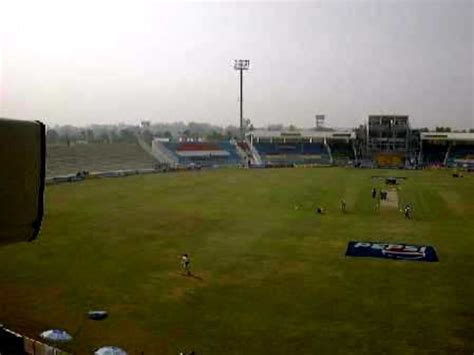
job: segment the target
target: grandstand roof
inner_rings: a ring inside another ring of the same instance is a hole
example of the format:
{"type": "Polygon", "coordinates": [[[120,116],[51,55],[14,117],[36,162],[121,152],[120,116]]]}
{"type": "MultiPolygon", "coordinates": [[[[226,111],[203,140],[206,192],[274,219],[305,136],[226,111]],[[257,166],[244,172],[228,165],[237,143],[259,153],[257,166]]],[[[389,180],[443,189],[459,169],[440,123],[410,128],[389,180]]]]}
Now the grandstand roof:
{"type": "Polygon", "coordinates": [[[422,132],[421,135],[421,140],[434,140],[457,141],[462,141],[473,142],[474,144],[474,133],[467,133],[447,132],[422,132]]]}
{"type": "Polygon", "coordinates": [[[247,135],[252,136],[255,138],[296,138],[331,139],[355,139],[355,132],[347,130],[333,131],[321,131],[311,130],[307,130],[286,131],[274,130],[256,130],[248,133],[247,135]]]}

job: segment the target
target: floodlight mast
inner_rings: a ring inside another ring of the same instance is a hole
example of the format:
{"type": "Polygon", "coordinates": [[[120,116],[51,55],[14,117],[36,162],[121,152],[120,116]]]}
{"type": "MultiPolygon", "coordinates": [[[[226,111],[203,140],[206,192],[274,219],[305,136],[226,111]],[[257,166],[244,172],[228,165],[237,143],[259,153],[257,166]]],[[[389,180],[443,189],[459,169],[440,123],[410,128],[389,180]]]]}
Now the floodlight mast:
{"type": "Polygon", "coordinates": [[[250,62],[249,60],[237,59],[239,60],[234,60],[234,69],[240,71],[240,137],[243,141],[245,137],[244,135],[243,116],[243,71],[249,69],[250,62]]]}

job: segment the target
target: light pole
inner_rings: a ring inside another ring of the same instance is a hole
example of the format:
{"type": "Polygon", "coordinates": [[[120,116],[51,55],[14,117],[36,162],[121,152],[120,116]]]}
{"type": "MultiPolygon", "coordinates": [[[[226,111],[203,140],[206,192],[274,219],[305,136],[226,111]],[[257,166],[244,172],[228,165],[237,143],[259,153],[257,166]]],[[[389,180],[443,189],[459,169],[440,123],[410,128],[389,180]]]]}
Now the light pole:
{"type": "Polygon", "coordinates": [[[244,60],[240,59],[238,60],[234,60],[234,69],[240,71],[240,133],[242,141],[246,137],[244,137],[243,116],[243,72],[244,70],[248,70],[249,68],[250,61],[248,60],[244,60]]]}

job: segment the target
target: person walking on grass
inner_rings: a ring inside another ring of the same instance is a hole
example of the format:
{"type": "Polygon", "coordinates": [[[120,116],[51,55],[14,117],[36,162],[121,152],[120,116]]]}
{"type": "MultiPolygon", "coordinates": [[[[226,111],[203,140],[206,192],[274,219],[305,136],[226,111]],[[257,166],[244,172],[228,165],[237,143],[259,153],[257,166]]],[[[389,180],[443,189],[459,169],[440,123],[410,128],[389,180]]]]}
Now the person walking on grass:
{"type": "Polygon", "coordinates": [[[346,213],[346,201],[343,199],[342,198],[340,202],[341,210],[344,213],[346,213]]]}
{"type": "Polygon", "coordinates": [[[372,198],[375,199],[377,195],[377,191],[375,187],[372,189],[372,198]]]}
{"type": "Polygon", "coordinates": [[[181,258],[181,264],[183,271],[186,276],[191,276],[190,265],[190,259],[188,255],[189,254],[183,254],[181,258]]]}
{"type": "Polygon", "coordinates": [[[408,204],[407,204],[404,209],[404,215],[406,219],[411,219],[411,206],[408,204]]]}

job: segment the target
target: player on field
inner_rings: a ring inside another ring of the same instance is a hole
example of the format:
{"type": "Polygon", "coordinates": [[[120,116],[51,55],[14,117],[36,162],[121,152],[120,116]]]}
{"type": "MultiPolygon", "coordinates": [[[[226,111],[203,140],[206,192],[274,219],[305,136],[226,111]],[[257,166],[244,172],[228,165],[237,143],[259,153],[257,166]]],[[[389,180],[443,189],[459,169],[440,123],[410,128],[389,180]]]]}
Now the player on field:
{"type": "Polygon", "coordinates": [[[407,204],[404,209],[404,215],[406,219],[411,219],[411,214],[412,210],[410,205],[408,204],[407,204]]]}
{"type": "Polygon", "coordinates": [[[344,213],[346,213],[346,206],[347,208],[346,201],[343,199],[341,199],[340,203],[341,211],[344,213]]]}
{"type": "Polygon", "coordinates": [[[375,187],[372,189],[372,198],[375,199],[377,195],[377,191],[375,187]]]}
{"type": "Polygon", "coordinates": [[[185,274],[185,275],[189,276],[191,275],[190,266],[190,259],[188,255],[189,254],[183,254],[181,258],[181,265],[183,270],[185,274]]]}

